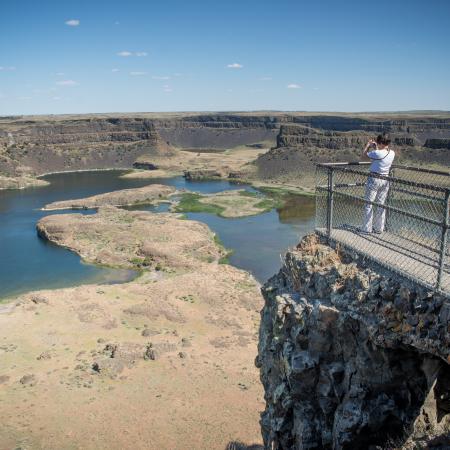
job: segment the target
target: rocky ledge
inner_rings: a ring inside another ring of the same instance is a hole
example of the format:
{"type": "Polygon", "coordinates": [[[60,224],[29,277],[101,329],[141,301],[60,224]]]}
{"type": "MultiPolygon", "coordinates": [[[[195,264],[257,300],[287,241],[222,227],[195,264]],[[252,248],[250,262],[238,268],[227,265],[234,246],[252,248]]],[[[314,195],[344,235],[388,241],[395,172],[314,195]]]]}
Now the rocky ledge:
{"type": "Polygon", "coordinates": [[[262,414],[261,425],[266,448],[275,449],[342,449],[447,448],[450,441],[450,301],[387,274],[375,271],[354,255],[330,248],[314,234],[303,239],[296,249],[287,253],[282,269],[262,288],[265,304],[261,316],[259,351],[256,361],[265,390],[266,409],[262,414]]]}

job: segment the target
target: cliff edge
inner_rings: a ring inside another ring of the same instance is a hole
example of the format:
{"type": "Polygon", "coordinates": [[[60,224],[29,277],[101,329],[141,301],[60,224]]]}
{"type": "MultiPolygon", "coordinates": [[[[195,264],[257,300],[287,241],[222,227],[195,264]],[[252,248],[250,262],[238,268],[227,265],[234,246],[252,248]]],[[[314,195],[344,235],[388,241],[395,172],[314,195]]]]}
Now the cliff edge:
{"type": "Polygon", "coordinates": [[[330,247],[315,234],[304,238],[294,251],[287,252],[281,271],[269,280],[262,289],[265,302],[261,315],[259,350],[256,362],[265,391],[266,407],[260,418],[265,447],[272,449],[380,449],[450,448],[450,300],[403,281],[394,276],[376,271],[355,255],[330,247]]]}

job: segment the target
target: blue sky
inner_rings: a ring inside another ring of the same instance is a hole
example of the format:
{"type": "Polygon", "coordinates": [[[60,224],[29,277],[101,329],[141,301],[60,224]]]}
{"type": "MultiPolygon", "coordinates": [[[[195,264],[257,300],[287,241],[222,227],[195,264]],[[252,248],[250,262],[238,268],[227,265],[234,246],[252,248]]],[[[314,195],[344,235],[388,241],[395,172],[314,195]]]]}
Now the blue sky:
{"type": "Polygon", "coordinates": [[[0,114],[46,114],[99,112],[260,110],[357,111],[428,109],[450,110],[450,0],[379,0],[375,1],[325,0],[232,0],[96,1],[0,0],[0,114]]]}

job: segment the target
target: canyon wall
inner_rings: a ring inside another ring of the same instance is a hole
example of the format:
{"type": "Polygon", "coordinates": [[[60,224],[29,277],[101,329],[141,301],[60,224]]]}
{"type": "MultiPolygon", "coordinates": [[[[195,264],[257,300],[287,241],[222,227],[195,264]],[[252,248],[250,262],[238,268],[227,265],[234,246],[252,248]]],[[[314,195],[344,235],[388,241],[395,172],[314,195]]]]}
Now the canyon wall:
{"type": "Polygon", "coordinates": [[[159,117],[103,117],[91,116],[27,118],[0,118],[0,173],[7,175],[19,175],[23,173],[39,174],[51,171],[117,167],[130,167],[142,155],[150,156],[167,157],[174,156],[179,148],[196,149],[224,149],[266,141],[269,146],[274,144],[278,129],[277,121],[270,117],[257,116],[204,115],[173,117],[159,117]]]}
{"type": "Polygon", "coordinates": [[[413,120],[374,120],[327,117],[318,117],[308,121],[307,118],[294,118],[296,124],[281,124],[276,147],[257,159],[256,164],[260,178],[279,180],[300,180],[300,184],[311,186],[315,164],[321,162],[358,161],[362,159],[362,150],[369,139],[373,139],[378,133],[388,132],[392,140],[392,147],[396,153],[396,164],[424,165],[450,166],[450,119],[435,119],[417,118],[413,120]]]}
{"type": "Polygon", "coordinates": [[[359,159],[364,142],[383,130],[392,133],[396,150],[402,159],[421,162],[450,162],[448,148],[450,136],[450,118],[444,113],[440,115],[414,114],[383,114],[335,115],[324,113],[310,114],[304,113],[256,112],[252,113],[164,113],[61,116],[0,117],[0,174],[16,176],[23,174],[38,175],[50,171],[118,167],[130,167],[141,156],[171,157],[181,149],[227,149],[245,145],[260,144],[274,148],[256,161],[259,178],[276,179],[284,176],[298,178],[313,171],[314,162],[355,159],[359,159]]]}
{"type": "Polygon", "coordinates": [[[266,408],[260,420],[266,449],[321,449],[444,448],[450,441],[450,300],[409,283],[369,265],[355,254],[333,249],[313,234],[302,240],[297,249],[287,253],[282,269],[264,285],[262,291],[266,302],[261,314],[259,352],[256,361],[265,391],[266,408]],[[414,442],[423,447],[407,447],[414,442]]]}

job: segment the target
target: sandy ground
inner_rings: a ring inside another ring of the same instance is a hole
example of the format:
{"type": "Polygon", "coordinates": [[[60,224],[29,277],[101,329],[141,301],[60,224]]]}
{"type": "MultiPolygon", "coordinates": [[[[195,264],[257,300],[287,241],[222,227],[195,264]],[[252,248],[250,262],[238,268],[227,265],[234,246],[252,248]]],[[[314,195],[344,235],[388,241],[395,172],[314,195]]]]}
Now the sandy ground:
{"type": "Polygon", "coordinates": [[[249,164],[253,161],[261,154],[266,152],[268,148],[259,149],[251,148],[244,146],[240,146],[221,152],[197,152],[177,150],[173,156],[152,156],[139,158],[139,162],[147,162],[154,163],[161,171],[165,171],[171,173],[181,173],[186,170],[216,170],[222,172],[225,177],[231,172],[240,172],[247,175],[256,169],[249,164]]]}
{"type": "Polygon", "coordinates": [[[214,243],[213,234],[204,224],[180,219],[173,214],[122,211],[115,208],[102,208],[95,216],[61,215],[44,218],[42,226],[49,238],[105,263],[121,261],[131,267],[141,258],[142,275],[133,282],[119,285],[87,286],[30,293],[2,305],[0,311],[0,449],[196,449],[225,449],[230,442],[239,441],[249,444],[260,444],[259,412],[264,408],[263,393],[254,363],[257,341],[257,330],[262,299],[256,282],[248,273],[217,262],[224,251],[214,243]],[[84,220],[95,225],[82,226],[84,220]],[[142,262],[149,257],[149,266],[142,262]],[[170,242],[163,245],[169,235],[170,242]]]}
{"type": "Polygon", "coordinates": [[[169,178],[177,176],[182,175],[182,172],[172,172],[160,169],[152,170],[147,170],[135,169],[121,176],[118,178],[127,179],[146,179],[165,178],[169,178]]]}

